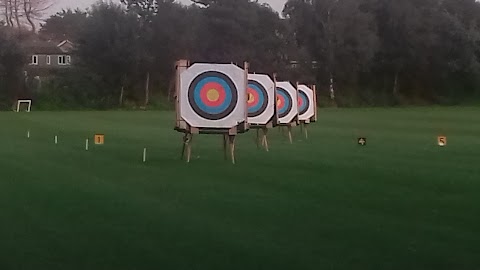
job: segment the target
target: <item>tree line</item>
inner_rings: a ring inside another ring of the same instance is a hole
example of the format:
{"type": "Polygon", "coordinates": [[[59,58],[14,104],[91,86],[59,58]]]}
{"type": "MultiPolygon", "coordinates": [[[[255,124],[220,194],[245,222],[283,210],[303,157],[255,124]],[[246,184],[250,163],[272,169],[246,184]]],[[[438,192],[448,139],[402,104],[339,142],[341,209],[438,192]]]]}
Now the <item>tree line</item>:
{"type": "MultiPolygon", "coordinates": [[[[467,0],[288,0],[281,15],[277,13],[268,5],[249,0],[193,0],[191,5],[186,6],[170,0],[122,0],[120,4],[98,2],[87,10],[65,10],[48,18],[35,36],[45,40],[71,40],[76,44],[74,68],[61,72],[43,84],[41,89],[31,90],[21,77],[22,63],[22,40],[30,38],[17,29],[14,15],[0,23],[0,96],[4,99],[13,98],[20,87],[24,87],[42,103],[58,106],[104,108],[123,106],[162,106],[171,100],[174,87],[174,62],[179,59],[188,59],[193,62],[241,63],[249,61],[252,72],[272,74],[276,73],[279,80],[300,81],[306,83],[316,83],[321,105],[346,106],[419,104],[458,104],[480,100],[480,2],[467,0]]],[[[12,0],[0,0],[4,3],[12,0]]]]}

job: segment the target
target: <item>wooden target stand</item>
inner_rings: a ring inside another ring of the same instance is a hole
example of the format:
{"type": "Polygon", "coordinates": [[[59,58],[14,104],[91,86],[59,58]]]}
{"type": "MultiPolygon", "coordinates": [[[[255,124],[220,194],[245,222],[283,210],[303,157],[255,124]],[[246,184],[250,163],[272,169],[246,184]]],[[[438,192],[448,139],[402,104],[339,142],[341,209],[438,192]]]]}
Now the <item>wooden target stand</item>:
{"type": "MultiPolygon", "coordinates": [[[[175,130],[184,133],[182,150],[181,155],[181,160],[186,160],[188,164],[191,159],[191,150],[193,138],[193,135],[208,134],[219,134],[223,135],[223,148],[225,161],[228,159],[228,152],[230,152],[230,157],[232,164],[235,164],[235,142],[237,134],[246,132],[249,128],[249,125],[246,121],[238,124],[237,126],[228,129],[222,128],[200,128],[191,126],[181,117],[180,108],[180,101],[179,97],[180,91],[180,74],[190,66],[190,62],[187,60],[178,60],[175,65],[175,86],[176,94],[175,98],[176,116],[176,121],[175,130]]],[[[248,85],[248,63],[244,62],[245,78],[245,85],[248,85]]],[[[247,119],[248,110],[245,110],[245,119],[247,119]]]]}
{"type": "MultiPolygon", "coordinates": [[[[211,130],[197,128],[193,127],[190,127],[186,130],[182,131],[184,133],[183,140],[183,145],[181,155],[181,160],[186,160],[187,163],[189,163],[191,159],[191,151],[193,135],[195,134],[199,135],[200,134],[223,134],[223,145],[224,157],[226,161],[228,158],[228,151],[230,154],[230,158],[233,164],[235,164],[235,145],[236,135],[241,132],[238,132],[237,127],[228,130],[224,129],[214,129],[216,130],[210,129],[211,130]]],[[[177,127],[176,129],[178,131],[180,131],[177,127]]]]}
{"type": "MultiPolygon", "coordinates": [[[[310,123],[317,122],[318,116],[317,118],[318,113],[317,102],[316,89],[316,85],[312,85],[311,88],[313,90],[314,108],[314,116],[309,119],[305,120],[299,120],[300,132],[305,135],[305,138],[308,139],[308,126],[310,123]]],[[[298,88],[298,81],[297,84],[297,93],[299,93],[298,88]]]]}
{"type": "MultiPolygon", "coordinates": [[[[287,133],[290,144],[293,144],[293,141],[292,128],[297,126],[299,124],[298,117],[298,112],[297,115],[290,123],[286,124],[278,124],[280,133],[285,134],[285,128],[287,128],[287,133]]],[[[277,79],[275,75],[274,77],[275,89],[277,89],[277,79]]],[[[298,92],[297,90],[297,94],[298,96],[298,92]]]]}
{"type": "MultiPolygon", "coordinates": [[[[261,145],[267,152],[269,152],[268,135],[268,131],[273,128],[277,126],[277,116],[276,103],[275,101],[274,108],[274,115],[270,121],[266,124],[250,124],[250,129],[255,129],[256,131],[256,136],[255,138],[257,149],[259,149],[261,145]]],[[[273,73],[274,90],[275,88],[276,90],[276,73],[273,73]]]]}
{"type": "Polygon", "coordinates": [[[295,117],[297,118],[290,123],[286,124],[279,124],[280,130],[282,132],[286,131],[284,130],[285,126],[287,129],[287,133],[289,140],[290,144],[293,144],[293,141],[292,128],[297,126],[298,124],[298,117],[295,117]]]}
{"type": "Polygon", "coordinates": [[[263,147],[268,153],[269,150],[268,137],[267,137],[269,129],[273,128],[274,127],[273,122],[271,122],[266,125],[256,125],[250,124],[250,128],[256,130],[256,136],[255,140],[256,142],[257,148],[263,147]]]}

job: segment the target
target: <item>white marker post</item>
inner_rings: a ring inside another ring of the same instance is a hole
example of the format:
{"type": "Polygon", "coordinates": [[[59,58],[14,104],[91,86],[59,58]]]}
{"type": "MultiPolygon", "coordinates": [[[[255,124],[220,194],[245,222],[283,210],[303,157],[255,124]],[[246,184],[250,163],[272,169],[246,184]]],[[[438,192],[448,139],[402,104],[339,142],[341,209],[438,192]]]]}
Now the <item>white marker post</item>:
{"type": "Polygon", "coordinates": [[[85,150],[88,151],[89,149],[89,139],[86,139],[85,146],[85,150]]]}
{"type": "Polygon", "coordinates": [[[55,136],[54,139],[55,144],[58,144],[58,136],[55,136]]]}
{"type": "Polygon", "coordinates": [[[30,138],[30,131],[28,129],[27,134],[27,138],[30,138]]]}
{"type": "Polygon", "coordinates": [[[144,148],[143,153],[143,161],[145,164],[146,160],[146,154],[147,148],[144,148]]]}

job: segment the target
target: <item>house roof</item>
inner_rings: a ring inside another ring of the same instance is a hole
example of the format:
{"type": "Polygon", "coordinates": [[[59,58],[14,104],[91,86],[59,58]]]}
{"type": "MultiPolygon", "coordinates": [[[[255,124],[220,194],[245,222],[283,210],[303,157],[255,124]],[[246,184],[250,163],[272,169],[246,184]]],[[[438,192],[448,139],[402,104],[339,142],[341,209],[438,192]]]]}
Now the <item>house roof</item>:
{"type": "Polygon", "coordinates": [[[26,51],[32,54],[48,54],[52,55],[57,54],[64,54],[64,52],[58,47],[56,43],[45,41],[34,40],[24,44],[24,47],[26,51]]]}
{"type": "Polygon", "coordinates": [[[65,40],[63,41],[57,45],[64,53],[67,53],[73,50],[75,46],[76,45],[68,40],[65,40]]]}
{"type": "Polygon", "coordinates": [[[73,46],[75,44],[73,43],[72,42],[68,40],[65,40],[63,41],[56,46],[61,47],[65,45],[65,44],[73,46]]]}

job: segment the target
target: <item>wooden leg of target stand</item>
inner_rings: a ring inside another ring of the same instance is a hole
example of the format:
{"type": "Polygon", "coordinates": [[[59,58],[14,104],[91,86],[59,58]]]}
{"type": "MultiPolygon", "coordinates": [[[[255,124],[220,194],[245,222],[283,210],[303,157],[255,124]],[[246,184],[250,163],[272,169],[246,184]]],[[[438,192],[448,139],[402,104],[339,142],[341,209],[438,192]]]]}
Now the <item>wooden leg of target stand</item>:
{"type": "Polygon", "coordinates": [[[305,125],[305,136],[307,140],[308,138],[308,128],[307,127],[309,126],[305,125]]]}
{"type": "Polygon", "coordinates": [[[189,134],[189,138],[187,144],[187,163],[189,163],[191,159],[191,145],[193,137],[193,134],[189,134]]]}
{"type": "Polygon", "coordinates": [[[292,127],[290,126],[288,126],[288,135],[290,143],[291,144],[293,144],[292,133],[292,127]]]}
{"type": "Polygon", "coordinates": [[[264,146],[266,151],[268,152],[269,150],[268,141],[267,136],[268,130],[267,128],[263,128],[263,133],[262,146],[264,146]]]}
{"type": "Polygon", "coordinates": [[[183,143],[181,155],[181,160],[184,160],[186,149],[188,137],[188,133],[185,133],[182,140],[183,140],[183,143]]]}
{"type": "Polygon", "coordinates": [[[256,142],[257,150],[259,147],[260,140],[259,133],[259,129],[257,129],[256,132],[256,142]]]}
{"type": "Polygon", "coordinates": [[[234,135],[228,135],[229,137],[229,141],[230,149],[232,164],[235,164],[235,140],[236,136],[234,135]]]}
{"type": "Polygon", "coordinates": [[[191,142],[193,135],[190,133],[186,133],[183,138],[183,145],[182,149],[181,160],[183,160],[185,156],[185,151],[187,154],[187,162],[190,162],[191,154],[191,142]]]}
{"type": "Polygon", "coordinates": [[[181,155],[181,160],[183,160],[185,155],[186,145],[186,135],[187,137],[186,133],[183,138],[183,143],[181,155]]]}
{"type": "Polygon", "coordinates": [[[262,128],[261,142],[261,146],[264,147],[265,147],[265,128],[262,128]]]}
{"type": "Polygon", "coordinates": [[[227,157],[227,150],[228,140],[228,136],[229,135],[225,134],[223,136],[223,146],[224,154],[224,158],[225,160],[229,159],[227,157]]]}

